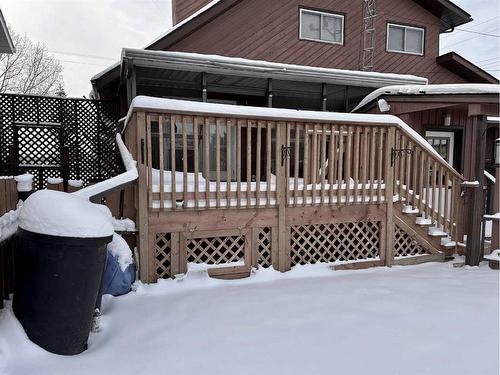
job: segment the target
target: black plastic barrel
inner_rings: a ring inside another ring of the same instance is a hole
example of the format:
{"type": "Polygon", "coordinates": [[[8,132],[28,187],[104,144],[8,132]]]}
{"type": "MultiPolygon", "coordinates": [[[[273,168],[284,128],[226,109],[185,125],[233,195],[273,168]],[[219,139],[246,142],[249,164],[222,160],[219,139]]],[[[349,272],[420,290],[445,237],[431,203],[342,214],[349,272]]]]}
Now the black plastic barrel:
{"type": "Polygon", "coordinates": [[[83,238],[61,237],[35,233],[18,228],[19,244],[15,260],[15,283],[13,303],[13,310],[31,341],[50,352],[63,355],[76,355],[86,350],[94,311],[100,288],[106,253],[106,245],[112,240],[112,236],[100,238],[83,238]]]}

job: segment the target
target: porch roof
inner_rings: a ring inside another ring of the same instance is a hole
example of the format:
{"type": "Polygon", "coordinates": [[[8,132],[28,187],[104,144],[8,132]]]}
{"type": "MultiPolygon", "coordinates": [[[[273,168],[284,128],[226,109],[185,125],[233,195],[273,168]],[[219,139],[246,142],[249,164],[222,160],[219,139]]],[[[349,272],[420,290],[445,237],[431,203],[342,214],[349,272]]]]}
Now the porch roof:
{"type": "Polygon", "coordinates": [[[375,105],[376,101],[384,97],[401,97],[405,96],[410,97],[423,97],[438,96],[442,97],[446,96],[450,96],[459,103],[459,97],[474,96],[480,95],[487,96],[496,96],[494,102],[498,103],[500,92],[500,85],[496,84],[439,84],[435,85],[398,85],[379,88],[364,98],[352,112],[357,112],[368,109],[368,107],[375,105]]]}
{"type": "Polygon", "coordinates": [[[336,69],[277,63],[259,60],[253,60],[215,55],[209,55],[193,53],[165,51],[154,51],[138,49],[124,49],[122,53],[121,76],[125,76],[124,72],[130,62],[135,66],[185,71],[200,72],[252,77],[259,78],[270,78],[284,80],[325,83],[364,87],[381,87],[391,84],[404,84],[423,85],[427,83],[427,79],[422,77],[390,73],[367,72],[359,71],[336,69]]]}

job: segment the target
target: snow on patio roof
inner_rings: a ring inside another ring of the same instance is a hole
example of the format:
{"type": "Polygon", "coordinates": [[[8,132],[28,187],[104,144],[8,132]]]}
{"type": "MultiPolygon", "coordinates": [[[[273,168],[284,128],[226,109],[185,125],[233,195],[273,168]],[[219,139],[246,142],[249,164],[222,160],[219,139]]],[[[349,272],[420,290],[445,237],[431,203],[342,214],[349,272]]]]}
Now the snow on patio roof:
{"type": "Polygon", "coordinates": [[[198,102],[142,96],[137,96],[132,101],[125,121],[124,132],[134,112],[142,110],[151,112],[158,111],[173,113],[183,113],[213,116],[254,118],[255,119],[268,119],[277,121],[284,120],[330,122],[336,122],[345,124],[354,123],[361,123],[384,124],[395,125],[409,134],[419,143],[419,145],[437,157],[443,160],[434,148],[419,134],[399,118],[393,115],[373,114],[359,114],[332,112],[308,111],[262,107],[257,107],[198,102]]]}
{"type": "Polygon", "coordinates": [[[137,66],[142,59],[149,66],[156,61],[162,67],[172,69],[224,74],[234,74],[257,75],[281,79],[293,79],[307,81],[316,81],[324,83],[334,83],[368,87],[379,87],[391,84],[406,84],[425,85],[429,81],[425,78],[416,76],[391,73],[367,72],[363,71],[327,68],[270,62],[268,61],[194,53],[167,51],[160,51],[136,49],[123,49],[122,54],[122,60],[133,59],[137,66]]]}
{"type": "Polygon", "coordinates": [[[435,85],[399,85],[383,87],[376,90],[364,98],[352,112],[355,112],[384,95],[464,95],[487,94],[500,94],[500,85],[490,84],[437,84],[435,85]]]}

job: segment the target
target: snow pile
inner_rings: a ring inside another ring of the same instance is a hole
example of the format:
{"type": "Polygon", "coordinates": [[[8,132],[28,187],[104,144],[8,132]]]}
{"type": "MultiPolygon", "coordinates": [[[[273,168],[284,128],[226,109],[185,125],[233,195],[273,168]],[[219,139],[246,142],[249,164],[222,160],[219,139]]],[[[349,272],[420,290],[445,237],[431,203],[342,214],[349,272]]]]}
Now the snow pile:
{"type": "Polygon", "coordinates": [[[63,178],[58,178],[50,177],[48,178],[47,179],[47,183],[52,185],[56,185],[64,182],[63,178]]]}
{"type": "Polygon", "coordinates": [[[119,175],[80,190],[72,194],[89,199],[96,196],[103,194],[110,190],[117,189],[138,179],[138,172],[136,166],[138,164],[134,161],[132,156],[124,144],[120,134],[116,134],[116,140],[119,151],[126,170],[126,172],[119,175]]]}
{"type": "Polygon", "coordinates": [[[15,177],[15,179],[17,183],[17,191],[20,192],[28,192],[32,191],[33,179],[34,176],[28,173],[26,174],[20,175],[15,177]]]}
{"type": "Polygon", "coordinates": [[[500,85],[492,84],[436,84],[432,85],[396,85],[383,87],[374,91],[364,98],[352,112],[355,112],[371,102],[384,95],[437,95],[441,94],[445,95],[466,94],[500,94],[500,85]]]}
{"type": "Polygon", "coordinates": [[[270,269],[258,271],[248,279],[228,281],[209,279],[206,272],[194,272],[179,280],[164,280],[154,285],[137,284],[137,291],[118,298],[104,296],[100,332],[91,334],[88,352],[69,358],[47,353],[29,341],[9,306],[0,313],[0,373],[12,375],[62,375],[113,374],[128,375],[166,373],[187,375],[200,374],[276,375],[281,374],[498,374],[499,287],[497,271],[491,270],[485,262],[479,267],[453,268],[452,263],[432,263],[417,266],[382,268],[354,271],[332,271],[325,265],[297,267],[285,274],[270,269]],[[479,316],[482,324],[463,324],[467,321],[477,321],[479,316]],[[455,355],[449,348],[461,348],[455,355]],[[461,355],[466,347],[470,355],[461,355]]]}
{"type": "Polygon", "coordinates": [[[500,262],[500,249],[496,249],[498,250],[495,250],[488,255],[485,255],[484,258],[485,259],[487,260],[500,262]]]}
{"type": "Polygon", "coordinates": [[[79,188],[83,186],[83,181],[81,180],[75,180],[71,179],[69,180],[68,181],[68,185],[75,188],[79,188]]]}
{"type": "Polygon", "coordinates": [[[123,237],[115,233],[113,236],[112,242],[107,245],[107,249],[111,254],[117,258],[122,272],[126,270],[129,265],[133,264],[133,257],[132,252],[126,241],[123,238],[123,237]]]}
{"type": "Polygon", "coordinates": [[[0,217],[0,243],[6,240],[16,233],[18,227],[19,209],[18,205],[18,209],[9,211],[0,217]]]}
{"type": "Polygon", "coordinates": [[[66,237],[91,238],[105,237],[113,235],[114,231],[111,221],[111,215],[108,208],[104,206],[91,203],[87,200],[74,194],[48,190],[42,190],[34,193],[26,200],[20,210],[19,219],[19,228],[36,233],[66,237]]]}
{"type": "Polygon", "coordinates": [[[134,221],[130,219],[120,219],[112,218],[112,223],[115,231],[122,232],[132,232],[136,231],[136,226],[134,221]]]}

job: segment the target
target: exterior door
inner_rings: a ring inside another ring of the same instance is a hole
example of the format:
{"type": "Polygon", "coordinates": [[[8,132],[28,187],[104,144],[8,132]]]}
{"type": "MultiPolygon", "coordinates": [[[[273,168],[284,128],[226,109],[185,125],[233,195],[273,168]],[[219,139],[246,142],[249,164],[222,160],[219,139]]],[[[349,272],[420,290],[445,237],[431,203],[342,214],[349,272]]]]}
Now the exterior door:
{"type": "Polygon", "coordinates": [[[441,156],[445,160],[453,167],[454,159],[454,146],[455,136],[454,132],[438,131],[426,131],[425,137],[427,141],[441,156]]]}

